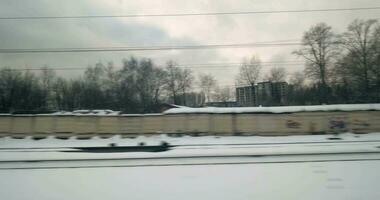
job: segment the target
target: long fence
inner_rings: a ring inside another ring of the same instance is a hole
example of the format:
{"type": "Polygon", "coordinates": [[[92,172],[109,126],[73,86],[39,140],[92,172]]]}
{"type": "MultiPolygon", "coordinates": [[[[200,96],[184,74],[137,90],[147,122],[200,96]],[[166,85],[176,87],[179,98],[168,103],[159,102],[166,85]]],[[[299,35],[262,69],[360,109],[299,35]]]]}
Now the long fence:
{"type": "Polygon", "coordinates": [[[83,135],[112,135],[119,134],[125,136],[129,136],[159,134],[165,133],[166,134],[213,135],[260,135],[267,136],[286,135],[319,134],[347,132],[359,133],[380,132],[380,111],[376,110],[374,111],[331,111],[283,113],[178,113],[170,114],[170,113],[143,115],[38,115],[0,115],[0,135],[83,135]]]}

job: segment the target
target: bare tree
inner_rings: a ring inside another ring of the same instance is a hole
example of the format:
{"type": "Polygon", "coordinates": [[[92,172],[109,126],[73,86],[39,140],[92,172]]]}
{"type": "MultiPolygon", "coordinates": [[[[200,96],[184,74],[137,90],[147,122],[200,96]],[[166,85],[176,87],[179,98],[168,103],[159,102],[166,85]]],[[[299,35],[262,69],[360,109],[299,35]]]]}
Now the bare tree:
{"type": "Polygon", "coordinates": [[[187,105],[186,96],[187,92],[190,92],[192,85],[194,81],[194,77],[192,71],[189,69],[181,69],[179,70],[180,74],[180,82],[179,80],[180,85],[179,85],[182,92],[183,98],[183,105],[187,105]]]}
{"type": "Polygon", "coordinates": [[[180,70],[175,62],[170,60],[170,61],[167,62],[166,67],[167,74],[166,81],[166,86],[165,88],[168,92],[173,100],[174,104],[179,104],[178,100],[178,96],[180,92],[181,88],[180,87],[180,78],[181,78],[180,74],[180,70]]]}
{"type": "Polygon", "coordinates": [[[104,100],[103,88],[104,86],[102,83],[103,78],[105,74],[105,66],[101,63],[96,63],[94,67],[89,66],[84,73],[83,84],[82,96],[83,102],[82,102],[84,106],[90,109],[95,109],[99,107],[103,104],[104,100]]]}
{"type": "Polygon", "coordinates": [[[376,79],[374,75],[379,67],[377,62],[377,58],[379,54],[377,46],[380,43],[379,24],[376,20],[360,20],[356,19],[348,27],[346,32],[341,35],[340,41],[343,45],[347,51],[347,53],[341,61],[340,65],[337,66],[341,68],[339,71],[349,76],[350,80],[356,83],[359,88],[362,88],[361,93],[362,99],[366,101],[369,100],[369,96],[372,92],[372,82],[374,83],[376,79]]]}
{"type": "Polygon", "coordinates": [[[208,102],[212,101],[211,100],[212,95],[212,91],[215,89],[217,82],[214,77],[210,74],[200,74],[199,77],[199,83],[201,90],[205,95],[207,103],[208,102]]]}
{"type": "Polygon", "coordinates": [[[72,101],[75,99],[71,98],[69,97],[71,97],[69,93],[71,92],[69,85],[69,82],[65,79],[61,77],[58,77],[53,87],[54,92],[54,96],[57,107],[55,107],[59,110],[69,110],[73,108],[72,101]],[[72,100],[70,101],[66,100],[68,99],[72,100]]]}
{"type": "Polygon", "coordinates": [[[270,71],[266,78],[268,81],[275,82],[282,82],[286,80],[287,73],[285,68],[283,67],[272,67],[270,71]]]}
{"type": "Polygon", "coordinates": [[[154,68],[153,71],[154,75],[152,78],[152,85],[154,92],[154,101],[156,105],[158,104],[160,100],[159,100],[162,95],[163,95],[163,91],[165,87],[166,82],[165,80],[167,76],[167,72],[164,70],[160,68],[154,68]]]}
{"type": "Polygon", "coordinates": [[[42,88],[44,105],[43,104],[44,109],[50,110],[55,109],[56,109],[57,106],[56,105],[54,96],[53,91],[53,87],[56,80],[56,75],[54,70],[50,69],[46,66],[42,68],[42,71],[40,77],[40,83],[42,88]]]}
{"type": "Polygon", "coordinates": [[[137,89],[138,89],[137,93],[139,94],[140,99],[140,103],[144,112],[145,112],[149,111],[154,103],[154,97],[156,86],[154,81],[155,81],[154,65],[151,59],[141,59],[139,63],[137,73],[137,81],[135,84],[137,89]]]}
{"type": "Polygon", "coordinates": [[[337,56],[337,44],[336,35],[332,32],[332,28],[324,23],[320,23],[313,26],[306,32],[305,32],[303,37],[302,42],[303,47],[298,50],[293,52],[295,54],[302,57],[306,60],[306,66],[305,71],[307,75],[317,81],[320,86],[320,96],[319,94],[320,103],[327,103],[328,99],[328,75],[333,63],[333,59],[337,56]]]}
{"type": "Polygon", "coordinates": [[[117,102],[119,95],[118,89],[119,91],[119,85],[120,77],[119,73],[115,70],[113,62],[108,62],[106,68],[105,66],[104,73],[105,71],[103,78],[102,85],[104,96],[104,103],[105,107],[106,107],[113,110],[119,110],[118,101],[117,102]]]}
{"type": "Polygon", "coordinates": [[[178,67],[176,63],[172,61],[168,61],[167,64],[166,71],[165,88],[168,93],[169,93],[175,104],[180,104],[180,99],[183,99],[182,104],[186,105],[186,93],[191,89],[194,78],[194,77],[191,70],[187,69],[182,69],[178,67]],[[179,98],[181,94],[182,98],[179,98]]]}
{"type": "Polygon", "coordinates": [[[254,86],[257,82],[259,80],[261,69],[261,62],[258,56],[252,56],[249,60],[246,58],[244,58],[241,66],[239,70],[239,73],[237,79],[237,83],[240,85],[249,85],[254,86]]]}

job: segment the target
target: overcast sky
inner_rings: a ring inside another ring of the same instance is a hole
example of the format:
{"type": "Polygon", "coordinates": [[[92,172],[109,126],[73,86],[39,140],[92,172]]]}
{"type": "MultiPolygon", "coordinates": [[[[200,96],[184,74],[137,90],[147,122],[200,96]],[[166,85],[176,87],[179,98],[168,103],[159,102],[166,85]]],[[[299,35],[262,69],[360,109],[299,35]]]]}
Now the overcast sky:
{"type": "MultiPolygon", "coordinates": [[[[237,43],[247,43],[284,40],[294,40],[301,39],[303,33],[312,25],[319,22],[325,22],[332,26],[335,32],[342,32],[354,18],[380,18],[379,10],[365,11],[355,11],[312,13],[291,13],[269,14],[209,16],[167,17],[143,18],[71,19],[49,20],[12,20],[0,21],[0,48],[56,48],[89,47],[135,46],[220,44],[237,43]]],[[[380,6],[379,0],[320,0],[316,1],[296,0],[199,0],[186,1],[182,0],[147,0],[141,1],[131,0],[1,0],[0,5],[0,17],[19,16],[59,16],[82,15],[110,15],[217,12],[284,10],[365,7],[380,6]]],[[[263,62],[297,60],[291,53],[297,46],[278,47],[201,50],[182,50],[131,52],[62,53],[14,54],[0,54],[0,65],[14,68],[39,67],[46,65],[52,67],[85,67],[100,61],[105,63],[111,61],[117,66],[121,66],[121,59],[133,56],[151,58],[159,64],[164,64],[169,58],[181,64],[194,63],[214,63],[239,62],[244,58],[255,54],[259,56],[263,62]]],[[[221,85],[229,85],[234,83],[234,77],[238,70],[238,66],[223,68],[194,68],[195,73],[212,73],[219,81],[221,85]]],[[[284,66],[291,72],[302,70],[302,66],[284,66]]],[[[57,72],[65,76],[78,74],[78,71],[64,72],[57,72]]],[[[264,66],[265,72],[272,66],[264,66]]]]}

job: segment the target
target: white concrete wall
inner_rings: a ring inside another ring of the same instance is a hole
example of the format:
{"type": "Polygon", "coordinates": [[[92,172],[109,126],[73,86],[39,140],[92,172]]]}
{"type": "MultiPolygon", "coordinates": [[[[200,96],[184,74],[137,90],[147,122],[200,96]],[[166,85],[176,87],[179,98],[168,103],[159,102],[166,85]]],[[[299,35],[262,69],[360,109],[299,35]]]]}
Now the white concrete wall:
{"type": "Polygon", "coordinates": [[[107,116],[91,115],[0,115],[0,134],[4,135],[15,134],[49,134],[53,135],[68,134],[120,134],[124,135],[155,134],[165,133],[172,134],[204,134],[235,135],[239,134],[246,135],[287,135],[350,132],[359,133],[380,132],[380,111],[353,111],[351,112],[306,112],[275,114],[205,114],[197,114],[193,113],[185,114],[126,115],[107,116]]]}

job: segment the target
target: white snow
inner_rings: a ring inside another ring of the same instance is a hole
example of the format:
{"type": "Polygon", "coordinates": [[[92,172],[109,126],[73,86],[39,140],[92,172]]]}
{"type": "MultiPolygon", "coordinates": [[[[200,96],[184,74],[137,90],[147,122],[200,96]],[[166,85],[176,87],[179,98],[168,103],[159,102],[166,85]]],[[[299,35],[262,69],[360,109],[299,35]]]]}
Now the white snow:
{"type": "Polygon", "coordinates": [[[73,137],[67,140],[60,140],[50,136],[46,139],[34,141],[30,136],[25,139],[0,138],[0,189],[1,199],[33,200],[88,199],[98,200],[107,199],[126,199],[149,200],[155,199],[214,200],[226,199],[241,200],[254,199],[283,200],[303,200],[332,199],[336,200],[355,199],[380,199],[380,192],[378,188],[380,160],[380,133],[375,133],[359,135],[348,133],[339,136],[340,140],[330,140],[337,136],[329,135],[314,135],[271,137],[250,136],[246,137],[231,136],[219,137],[208,136],[200,137],[171,137],[160,135],[150,137],[142,136],[135,138],[123,138],[116,136],[106,139],[97,137],[87,140],[78,140],[73,137]],[[113,142],[119,146],[134,146],[141,142],[151,145],[158,145],[163,140],[174,146],[172,150],[161,152],[97,153],[79,153],[61,152],[73,150],[69,147],[83,147],[106,146],[113,142]]]}
{"type": "Polygon", "coordinates": [[[254,199],[275,200],[332,200],[363,199],[376,200],[380,198],[380,192],[377,187],[379,179],[378,172],[380,162],[372,161],[361,162],[298,163],[266,164],[187,166],[112,168],[31,170],[0,171],[0,191],[2,199],[15,200],[49,200],[68,199],[72,200],[82,199],[101,200],[108,199],[123,200],[127,199],[142,200],[162,199],[169,200],[246,200],[254,199]]]}

